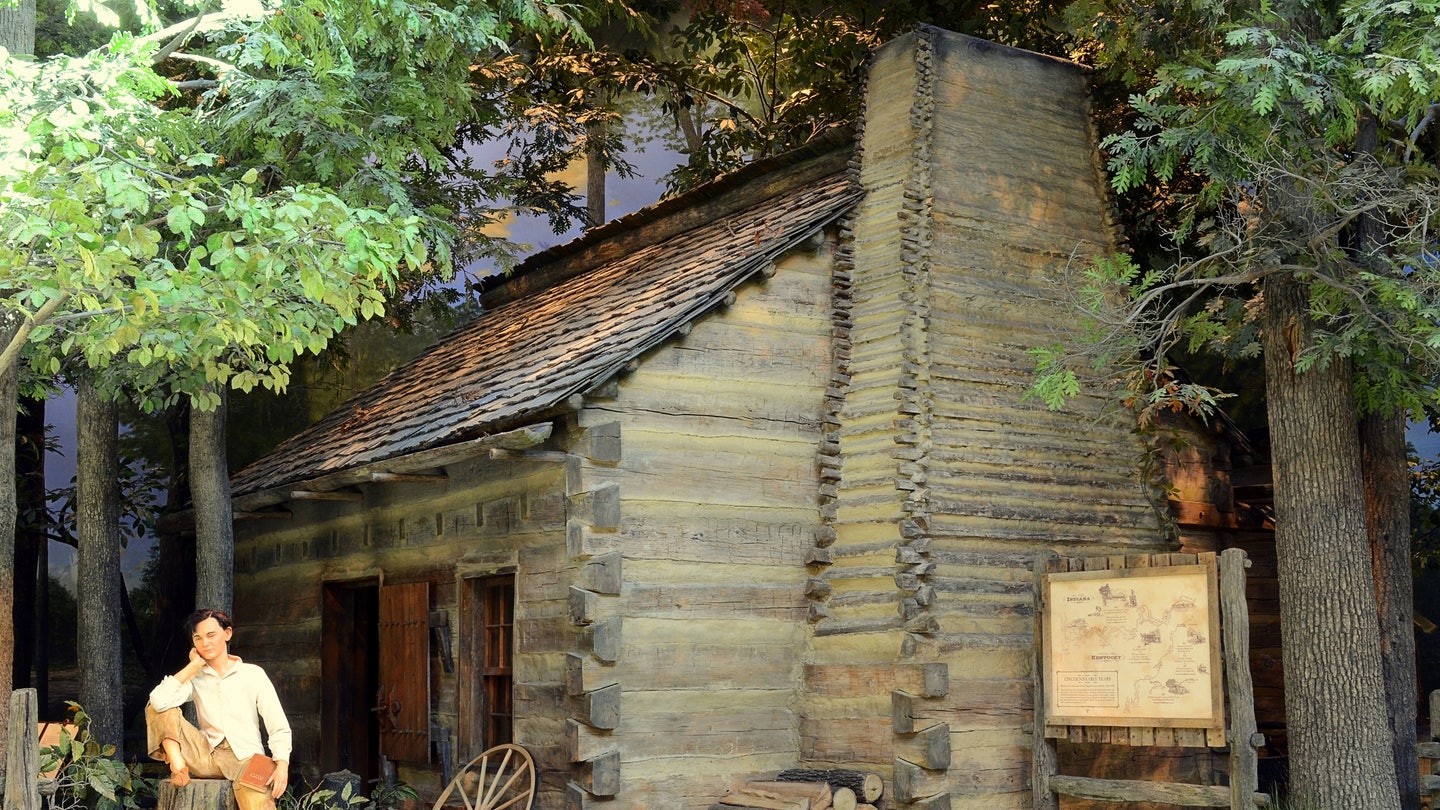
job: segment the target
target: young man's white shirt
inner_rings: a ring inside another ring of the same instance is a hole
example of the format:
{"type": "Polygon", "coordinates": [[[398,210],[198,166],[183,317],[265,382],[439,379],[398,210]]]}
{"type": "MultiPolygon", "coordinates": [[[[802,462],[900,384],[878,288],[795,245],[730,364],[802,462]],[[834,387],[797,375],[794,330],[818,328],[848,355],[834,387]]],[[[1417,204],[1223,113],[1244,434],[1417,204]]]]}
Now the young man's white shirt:
{"type": "Polygon", "coordinates": [[[190,680],[183,682],[169,674],[150,692],[150,704],[158,711],[176,708],[193,699],[195,704],[199,729],[206,737],[212,749],[226,739],[235,755],[241,761],[254,754],[264,753],[259,724],[263,720],[271,757],[277,760],[289,761],[292,747],[291,730],[273,685],[264,671],[258,666],[244,663],[238,656],[231,655],[232,666],[222,677],[208,663],[190,680]]]}

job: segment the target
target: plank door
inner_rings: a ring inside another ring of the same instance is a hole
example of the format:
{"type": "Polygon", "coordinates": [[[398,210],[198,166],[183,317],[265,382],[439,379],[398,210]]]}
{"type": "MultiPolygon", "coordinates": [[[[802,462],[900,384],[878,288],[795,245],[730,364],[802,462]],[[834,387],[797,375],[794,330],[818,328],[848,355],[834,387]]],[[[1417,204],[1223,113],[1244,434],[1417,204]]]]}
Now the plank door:
{"type": "Polygon", "coordinates": [[[429,582],[408,584],[383,586],[380,590],[379,621],[380,671],[376,707],[379,718],[381,753],[391,761],[428,764],[430,757],[429,721],[430,717],[429,582]]]}
{"type": "Polygon", "coordinates": [[[321,672],[322,685],[321,734],[321,767],[326,773],[347,769],[361,776],[367,784],[379,776],[379,729],[377,712],[372,711],[379,682],[378,583],[326,584],[323,593],[321,672]]]}

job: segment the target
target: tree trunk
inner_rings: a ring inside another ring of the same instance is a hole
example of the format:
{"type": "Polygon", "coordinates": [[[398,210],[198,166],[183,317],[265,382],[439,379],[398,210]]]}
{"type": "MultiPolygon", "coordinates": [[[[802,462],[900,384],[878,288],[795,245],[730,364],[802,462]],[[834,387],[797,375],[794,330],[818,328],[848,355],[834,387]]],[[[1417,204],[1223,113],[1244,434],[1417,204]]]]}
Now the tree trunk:
{"type": "MultiPolygon", "coordinates": [[[[16,417],[18,406],[18,367],[14,363],[8,368],[0,369],[0,776],[3,776],[8,745],[4,731],[9,725],[9,695],[12,689],[15,663],[14,609],[15,548],[18,519],[17,488],[15,479],[16,417]]],[[[36,19],[36,0],[20,0],[15,5],[0,4],[0,46],[14,54],[33,54],[36,19]]],[[[0,330],[0,346],[7,346],[18,332],[19,323],[7,323],[0,330]]]]}
{"type": "Polygon", "coordinates": [[[121,586],[119,517],[118,409],[115,403],[103,397],[89,374],[84,374],[77,386],[76,411],[77,433],[77,506],[76,510],[78,646],[80,669],[80,702],[92,719],[92,732],[101,744],[122,744],[121,617],[121,586]]]}
{"type": "MultiPolygon", "coordinates": [[[[13,596],[15,563],[15,544],[18,516],[15,453],[16,446],[19,368],[13,367],[0,371],[0,698],[0,730],[8,729],[9,713],[8,696],[11,692],[14,654],[13,596]]],[[[0,338],[7,344],[19,325],[7,324],[0,332],[0,338]]],[[[0,731],[0,764],[6,761],[8,743],[6,734],[0,731]]]]}
{"type": "MultiPolygon", "coordinates": [[[[1367,533],[1376,592],[1386,701],[1389,714],[1392,756],[1402,809],[1418,810],[1421,802],[1417,752],[1417,685],[1410,519],[1410,479],[1407,452],[1405,411],[1398,408],[1393,411],[1367,414],[1359,422],[1367,533]]],[[[1357,218],[1353,226],[1355,251],[1360,265],[1370,268],[1385,247],[1383,227],[1376,217],[1366,214],[1357,218]]],[[[1357,124],[1356,154],[1375,155],[1379,150],[1379,123],[1375,115],[1366,111],[1357,124]]]]}
{"type": "Polygon", "coordinates": [[[191,495],[195,514],[197,575],[196,606],[231,611],[233,598],[233,515],[228,477],[225,419],[228,408],[228,397],[222,389],[220,406],[208,412],[191,407],[189,455],[191,495]]]}
{"type": "Polygon", "coordinates": [[[587,131],[590,137],[586,151],[586,174],[587,180],[586,197],[588,226],[594,227],[605,223],[606,168],[601,144],[605,135],[605,124],[597,121],[588,125],[587,131]]]}
{"type": "MultiPolygon", "coordinates": [[[[170,521],[161,521],[158,528],[158,558],[155,588],[155,613],[150,652],[157,667],[163,672],[173,672],[185,665],[191,645],[189,637],[182,637],[182,621],[195,609],[196,581],[196,560],[195,545],[190,538],[183,537],[170,521]]],[[[175,462],[171,466],[165,511],[171,513],[178,511],[190,498],[188,459],[190,408],[182,403],[166,411],[166,426],[175,462]]]]}
{"type": "Polygon", "coordinates": [[[15,54],[33,54],[34,49],[36,18],[36,0],[20,0],[14,5],[0,4],[0,46],[15,54]]]}
{"type": "Polygon", "coordinates": [[[1265,281],[1262,325],[1275,488],[1277,561],[1292,804],[1316,810],[1395,809],[1399,801],[1390,749],[1373,574],[1367,546],[1358,436],[1350,365],[1341,358],[1333,358],[1329,366],[1297,374],[1295,363],[1314,344],[1305,288],[1290,277],[1275,276],[1265,281]]]}
{"type": "Polygon", "coordinates": [[[1420,808],[1419,768],[1417,754],[1417,682],[1411,556],[1409,473],[1403,409],[1386,414],[1370,414],[1361,419],[1360,429],[1367,528],[1379,616],[1383,674],[1391,731],[1391,749],[1402,807],[1411,810],[1420,808]]]}

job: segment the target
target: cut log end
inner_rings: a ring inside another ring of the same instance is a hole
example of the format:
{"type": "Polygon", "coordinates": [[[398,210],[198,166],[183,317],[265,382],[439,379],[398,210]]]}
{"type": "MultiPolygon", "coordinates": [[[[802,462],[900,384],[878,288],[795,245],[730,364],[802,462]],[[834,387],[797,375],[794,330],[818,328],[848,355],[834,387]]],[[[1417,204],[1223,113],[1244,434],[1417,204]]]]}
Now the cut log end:
{"type": "Polygon", "coordinates": [[[880,776],[874,773],[848,769],[826,769],[796,768],[783,771],[777,776],[777,781],[788,782],[823,782],[829,784],[833,789],[846,788],[850,789],[858,801],[873,805],[882,795],[884,784],[880,776]]]}
{"type": "Polygon", "coordinates": [[[167,779],[159,784],[157,810],[237,810],[231,783],[224,779],[193,779],[185,787],[177,787],[167,779]]]}

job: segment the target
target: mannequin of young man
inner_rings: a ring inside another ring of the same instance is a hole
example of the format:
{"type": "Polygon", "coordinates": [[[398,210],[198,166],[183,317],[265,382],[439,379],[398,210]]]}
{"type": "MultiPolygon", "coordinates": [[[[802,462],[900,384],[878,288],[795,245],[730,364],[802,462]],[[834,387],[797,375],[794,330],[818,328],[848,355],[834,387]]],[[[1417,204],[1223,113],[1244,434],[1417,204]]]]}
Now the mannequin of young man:
{"type": "Polygon", "coordinates": [[[173,676],[167,676],[151,693],[146,713],[149,756],[169,763],[172,784],[183,787],[193,778],[225,778],[234,781],[252,755],[264,753],[259,726],[263,719],[268,745],[276,766],[265,791],[235,784],[234,791],[240,810],[272,810],[288,784],[288,762],[291,750],[291,731],[273,686],[261,667],[246,663],[227,650],[234,631],[229,617],[223,611],[204,609],[192,613],[185,623],[193,643],[188,664],[173,676]],[[199,729],[185,720],[179,707],[191,700],[195,703],[199,729]]]}

